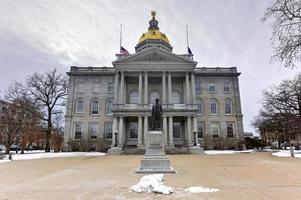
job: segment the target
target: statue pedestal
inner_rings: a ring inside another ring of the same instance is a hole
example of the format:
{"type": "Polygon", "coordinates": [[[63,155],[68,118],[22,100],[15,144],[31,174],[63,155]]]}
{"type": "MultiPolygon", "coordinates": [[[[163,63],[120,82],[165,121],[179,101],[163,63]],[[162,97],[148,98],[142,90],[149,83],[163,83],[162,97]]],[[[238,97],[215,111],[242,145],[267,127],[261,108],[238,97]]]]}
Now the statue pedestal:
{"type": "Polygon", "coordinates": [[[170,166],[170,161],[166,155],[164,149],[164,136],[162,131],[149,131],[146,135],[146,151],[144,156],[140,163],[140,167],[136,170],[136,173],[173,173],[177,172],[170,166]]]}

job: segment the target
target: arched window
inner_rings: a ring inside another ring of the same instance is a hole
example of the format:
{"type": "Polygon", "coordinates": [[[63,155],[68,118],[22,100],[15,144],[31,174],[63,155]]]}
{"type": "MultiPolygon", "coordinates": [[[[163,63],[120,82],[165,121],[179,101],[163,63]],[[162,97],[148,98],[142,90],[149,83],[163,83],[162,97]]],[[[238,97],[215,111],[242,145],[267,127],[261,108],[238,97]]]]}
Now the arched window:
{"type": "Polygon", "coordinates": [[[78,100],[76,103],[76,113],[78,114],[82,114],[83,112],[84,104],[83,100],[78,100]]]}
{"type": "Polygon", "coordinates": [[[204,109],[203,100],[201,99],[196,99],[196,103],[198,108],[198,114],[203,114],[204,113],[204,109]]]}
{"type": "Polygon", "coordinates": [[[179,92],[177,91],[172,91],[172,103],[175,104],[180,104],[181,102],[181,97],[179,92]]]}
{"type": "Polygon", "coordinates": [[[151,104],[155,104],[155,102],[157,98],[160,99],[160,93],[156,91],[152,91],[150,94],[150,102],[151,104]]]}
{"type": "Polygon", "coordinates": [[[112,111],[113,103],[113,99],[108,99],[106,103],[106,114],[108,115],[112,115],[113,114],[112,111]]]}
{"type": "Polygon", "coordinates": [[[226,99],[225,102],[225,114],[231,114],[232,112],[232,100],[230,99],[226,99]]]}
{"type": "Polygon", "coordinates": [[[129,97],[129,104],[138,104],[138,101],[139,95],[137,90],[132,90],[131,92],[130,90],[129,97]]]}
{"type": "Polygon", "coordinates": [[[212,99],[210,105],[211,114],[218,114],[218,101],[216,99],[212,99]]]}
{"type": "Polygon", "coordinates": [[[95,115],[99,114],[99,104],[98,100],[92,100],[91,105],[91,114],[94,115],[95,113],[95,115]]]}

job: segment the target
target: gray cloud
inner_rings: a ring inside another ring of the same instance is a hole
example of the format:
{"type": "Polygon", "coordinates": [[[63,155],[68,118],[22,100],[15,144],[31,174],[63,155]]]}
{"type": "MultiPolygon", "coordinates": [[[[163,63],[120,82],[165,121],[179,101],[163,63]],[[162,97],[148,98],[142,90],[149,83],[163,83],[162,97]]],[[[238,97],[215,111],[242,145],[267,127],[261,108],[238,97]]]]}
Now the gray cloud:
{"type": "Polygon", "coordinates": [[[23,81],[30,74],[35,71],[45,71],[56,66],[62,72],[68,71],[70,65],[89,66],[112,66],[111,63],[119,49],[119,26],[123,23],[123,46],[132,52],[141,34],[147,30],[150,11],[155,8],[161,31],[166,33],[176,53],[186,53],[186,40],[185,25],[189,24],[189,43],[199,67],[206,66],[236,66],[242,74],[240,78],[242,105],[244,114],[245,131],[253,131],[250,122],[257,113],[262,90],[278,83],[283,79],[292,77],[299,69],[291,70],[285,69],[277,63],[268,63],[272,52],[269,39],[271,35],[269,24],[262,24],[259,20],[269,2],[260,0],[224,0],[214,1],[210,0],[166,1],[157,0],[153,1],[128,0],[106,1],[92,0],[88,1],[78,0],[69,1],[65,0],[58,1],[32,0],[19,1],[15,0],[7,1],[2,0],[0,4],[0,90],[4,91],[13,80],[23,81]]]}

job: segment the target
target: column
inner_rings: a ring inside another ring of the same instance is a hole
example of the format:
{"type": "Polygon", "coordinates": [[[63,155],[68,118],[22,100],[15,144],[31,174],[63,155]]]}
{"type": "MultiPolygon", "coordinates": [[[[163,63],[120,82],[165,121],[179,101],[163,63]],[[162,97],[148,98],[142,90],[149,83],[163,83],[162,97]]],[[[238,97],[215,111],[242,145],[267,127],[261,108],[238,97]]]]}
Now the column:
{"type": "Polygon", "coordinates": [[[192,137],[191,122],[191,117],[189,116],[187,116],[187,124],[188,138],[188,145],[191,146],[192,146],[192,137]]]}
{"type": "Polygon", "coordinates": [[[166,104],[167,103],[166,100],[166,73],[164,70],[162,73],[162,104],[166,104]]]}
{"type": "MultiPolygon", "coordinates": [[[[193,117],[193,131],[196,131],[197,133],[197,119],[194,115],[193,117]]],[[[199,143],[198,140],[198,136],[196,132],[196,141],[197,145],[199,143]]],[[[193,135],[192,135],[193,137],[195,136],[193,135]]]]}
{"type": "Polygon", "coordinates": [[[140,104],[142,104],[142,72],[139,72],[139,80],[138,93],[139,93],[138,102],[140,104]]]}
{"type": "Polygon", "coordinates": [[[119,82],[118,84],[119,80],[119,72],[116,72],[115,75],[114,90],[114,104],[117,104],[118,102],[118,86],[119,82]]]}
{"type": "Polygon", "coordinates": [[[173,140],[173,117],[171,116],[169,116],[169,145],[170,147],[174,147],[173,140]]]}
{"type": "Polygon", "coordinates": [[[167,117],[165,116],[163,116],[163,127],[164,141],[165,146],[169,145],[168,144],[168,139],[167,124],[167,117]]]}
{"type": "Polygon", "coordinates": [[[196,100],[195,102],[195,76],[193,71],[191,74],[191,88],[192,100],[192,104],[195,104],[196,100]]]}
{"type": "Polygon", "coordinates": [[[123,133],[124,135],[123,131],[124,133],[124,129],[123,120],[124,120],[122,115],[121,117],[120,115],[119,120],[119,138],[118,145],[119,147],[123,147],[123,133]]]}
{"type": "Polygon", "coordinates": [[[144,116],[144,143],[146,146],[146,134],[148,131],[148,116],[144,116]]]}
{"type": "Polygon", "coordinates": [[[142,116],[138,116],[138,142],[137,147],[141,147],[142,145],[142,116]]]}
{"type": "Polygon", "coordinates": [[[185,75],[186,84],[185,82],[186,88],[186,104],[191,104],[190,99],[190,90],[189,85],[190,87],[189,80],[189,72],[186,72],[186,77],[185,75]]]}
{"type": "Polygon", "coordinates": [[[115,144],[115,133],[114,135],[115,130],[117,130],[118,121],[117,117],[115,117],[113,118],[112,133],[112,148],[115,144]]]}
{"type": "Polygon", "coordinates": [[[144,104],[148,104],[148,72],[147,71],[143,74],[145,75],[144,80],[144,104]]]}
{"type": "Polygon", "coordinates": [[[172,104],[172,85],[171,72],[168,72],[168,103],[171,104],[172,104]]]}
{"type": "Polygon", "coordinates": [[[125,72],[121,71],[121,75],[120,86],[120,93],[119,102],[120,104],[124,104],[125,103],[124,100],[124,73],[125,72]]]}

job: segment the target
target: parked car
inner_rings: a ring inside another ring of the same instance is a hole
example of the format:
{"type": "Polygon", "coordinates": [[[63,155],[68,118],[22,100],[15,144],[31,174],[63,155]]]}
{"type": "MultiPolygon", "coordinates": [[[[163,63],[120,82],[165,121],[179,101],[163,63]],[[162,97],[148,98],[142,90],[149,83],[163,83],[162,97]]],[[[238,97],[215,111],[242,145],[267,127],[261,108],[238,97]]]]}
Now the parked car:
{"type": "Polygon", "coordinates": [[[21,149],[21,147],[17,144],[13,144],[10,146],[10,150],[13,151],[20,151],[21,149]]]}
{"type": "Polygon", "coordinates": [[[0,151],[5,151],[6,149],[6,147],[4,145],[0,144],[0,151]]]}

